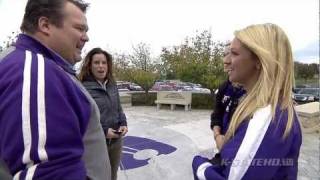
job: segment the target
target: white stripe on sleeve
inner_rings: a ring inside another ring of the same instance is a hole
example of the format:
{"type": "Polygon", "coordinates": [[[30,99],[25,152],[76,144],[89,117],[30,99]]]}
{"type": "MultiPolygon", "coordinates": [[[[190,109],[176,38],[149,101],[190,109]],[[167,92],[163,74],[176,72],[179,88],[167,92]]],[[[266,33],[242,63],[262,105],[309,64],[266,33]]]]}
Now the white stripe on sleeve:
{"type": "Polygon", "coordinates": [[[19,180],[20,179],[20,175],[22,171],[20,171],[14,175],[13,180],[19,180]]]}
{"type": "Polygon", "coordinates": [[[44,58],[41,54],[37,54],[38,62],[38,78],[37,95],[38,115],[38,131],[39,135],[38,148],[38,152],[40,161],[47,161],[48,159],[47,153],[45,149],[46,140],[47,136],[46,131],[46,124],[45,97],[45,73],[44,68],[45,70],[44,63],[44,58]]]}
{"type": "Polygon", "coordinates": [[[22,159],[23,163],[27,165],[27,167],[32,166],[33,162],[30,158],[31,143],[32,141],[31,133],[30,116],[30,97],[31,71],[31,67],[32,55],[30,51],[26,51],[25,58],[24,70],[23,75],[22,99],[22,131],[23,135],[24,147],[23,157],[22,159]]]}
{"type": "Polygon", "coordinates": [[[27,171],[25,180],[32,180],[36,169],[38,165],[38,164],[35,165],[30,167],[27,171]]]}
{"type": "Polygon", "coordinates": [[[242,179],[242,178],[248,169],[263,139],[268,128],[272,118],[271,113],[271,105],[266,106],[266,107],[259,109],[254,113],[253,117],[249,122],[247,130],[243,140],[237,153],[234,160],[233,160],[228,178],[230,180],[238,180],[242,179]]]}
{"type": "Polygon", "coordinates": [[[204,174],[206,169],[211,166],[213,165],[208,162],[206,162],[202,164],[198,167],[197,172],[197,176],[199,180],[206,180],[205,174],[204,174]]]}

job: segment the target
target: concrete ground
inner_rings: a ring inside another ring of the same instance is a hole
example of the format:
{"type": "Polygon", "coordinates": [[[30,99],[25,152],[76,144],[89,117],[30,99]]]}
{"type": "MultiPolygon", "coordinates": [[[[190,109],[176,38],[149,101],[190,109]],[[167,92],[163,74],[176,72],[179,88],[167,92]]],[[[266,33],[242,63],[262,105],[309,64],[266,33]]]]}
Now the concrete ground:
{"type": "MultiPolygon", "coordinates": [[[[132,107],[123,107],[128,119],[129,131],[124,140],[123,158],[122,159],[121,168],[118,173],[118,180],[175,180],[179,179],[184,180],[193,180],[191,165],[193,157],[198,154],[210,157],[217,151],[211,130],[209,128],[209,124],[210,110],[194,110],[185,112],[181,107],[172,112],[169,107],[158,110],[154,107],[143,107],[136,106],[132,107]]],[[[320,180],[319,150],[320,148],[319,139],[319,134],[304,134],[299,163],[298,180],[320,180]]]]}
{"type": "MultiPolygon", "coordinates": [[[[209,119],[211,111],[207,110],[194,110],[185,112],[182,107],[172,112],[169,107],[156,111],[156,107],[143,107],[136,106],[132,107],[123,107],[128,119],[129,131],[124,140],[123,156],[121,166],[118,172],[118,180],[193,180],[191,165],[193,157],[198,154],[209,157],[212,157],[216,150],[211,130],[209,128],[209,119]]],[[[320,143],[320,139],[319,134],[314,133],[312,134],[303,134],[303,142],[300,153],[299,164],[298,180],[320,180],[320,159],[319,155],[320,143]]],[[[7,179],[11,179],[4,174],[0,167],[0,180],[7,179]]]]}

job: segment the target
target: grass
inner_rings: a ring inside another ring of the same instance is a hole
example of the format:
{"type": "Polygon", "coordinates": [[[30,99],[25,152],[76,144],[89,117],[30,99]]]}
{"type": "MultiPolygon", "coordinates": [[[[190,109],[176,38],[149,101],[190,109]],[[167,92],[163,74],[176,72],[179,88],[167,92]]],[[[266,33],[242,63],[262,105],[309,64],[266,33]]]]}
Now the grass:
{"type": "Polygon", "coordinates": [[[319,87],[319,78],[315,78],[311,79],[306,79],[308,80],[302,79],[297,79],[295,80],[296,86],[299,85],[310,85],[312,87],[319,87]]]}

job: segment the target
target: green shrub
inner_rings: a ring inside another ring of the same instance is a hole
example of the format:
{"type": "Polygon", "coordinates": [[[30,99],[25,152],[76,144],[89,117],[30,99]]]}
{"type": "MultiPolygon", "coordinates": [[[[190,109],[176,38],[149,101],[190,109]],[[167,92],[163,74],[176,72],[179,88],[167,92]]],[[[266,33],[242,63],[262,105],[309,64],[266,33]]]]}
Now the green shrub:
{"type": "Polygon", "coordinates": [[[156,96],[157,96],[156,92],[149,92],[147,96],[146,93],[142,92],[136,92],[131,94],[132,96],[132,106],[153,106],[155,105],[154,101],[156,100],[156,96]]]}
{"type": "Polygon", "coordinates": [[[213,109],[214,102],[215,98],[212,97],[211,94],[199,93],[192,93],[192,105],[191,105],[193,109],[213,109]]]}

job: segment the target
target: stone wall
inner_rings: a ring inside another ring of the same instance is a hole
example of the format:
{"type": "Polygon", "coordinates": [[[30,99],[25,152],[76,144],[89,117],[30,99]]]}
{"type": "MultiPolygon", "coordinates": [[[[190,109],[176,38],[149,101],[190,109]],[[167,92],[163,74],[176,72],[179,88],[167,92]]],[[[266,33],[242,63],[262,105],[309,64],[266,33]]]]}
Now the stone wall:
{"type": "Polygon", "coordinates": [[[132,106],[132,98],[131,94],[123,92],[121,92],[119,93],[120,97],[120,102],[123,108],[124,107],[132,106]]]}
{"type": "Polygon", "coordinates": [[[319,133],[320,131],[320,106],[319,102],[311,102],[313,103],[309,103],[301,105],[296,106],[296,110],[299,117],[302,127],[304,133],[319,133]]]}

